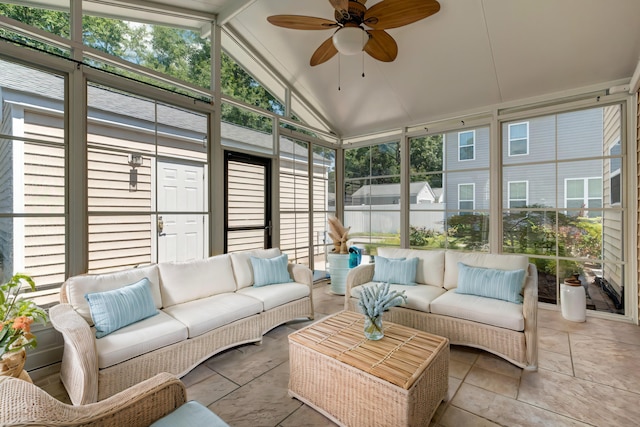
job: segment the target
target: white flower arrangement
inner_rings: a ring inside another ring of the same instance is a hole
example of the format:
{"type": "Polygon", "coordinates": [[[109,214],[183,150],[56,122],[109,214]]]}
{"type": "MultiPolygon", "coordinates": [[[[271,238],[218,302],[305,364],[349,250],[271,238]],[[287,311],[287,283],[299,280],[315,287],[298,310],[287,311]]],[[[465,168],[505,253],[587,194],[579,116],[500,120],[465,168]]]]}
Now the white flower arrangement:
{"type": "Polygon", "coordinates": [[[363,314],[371,319],[375,319],[383,314],[383,312],[394,306],[398,306],[407,300],[405,293],[405,291],[399,292],[394,290],[390,291],[390,283],[381,283],[374,286],[363,288],[358,303],[359,308],[363,314]]]}

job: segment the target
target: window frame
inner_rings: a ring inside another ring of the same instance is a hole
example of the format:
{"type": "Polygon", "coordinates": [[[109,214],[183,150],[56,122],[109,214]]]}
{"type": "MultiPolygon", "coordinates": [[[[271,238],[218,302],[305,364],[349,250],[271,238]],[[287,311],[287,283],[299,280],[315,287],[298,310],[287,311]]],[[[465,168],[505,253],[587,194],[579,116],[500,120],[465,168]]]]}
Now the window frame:
{"type": "Polygon", "coordinates": [[[475,129],[471,130],[458,132],[458,161],[461,162],[471,161],[475,160],[475,152],[476,138],[475,129]],[[462,145],[461,135],[470,133],[472,137],[471,140],[473,141],[469,144],[462,145]],[[469,158],[462,158],[461,154],[463,148],[468,148],[470,147],[472,151],[472,156],[469,158]]]}
{"type": "Polygon", "coordinates": [[[461,211],[470,211],[475,210],[476,202],[475,183],[459,183],[458,186],[458,192],[457,196],[458,202],[458,210],[461,211]],[[463,187],[464,186],[471,186],[472,190],[472,199],[464,199],[464,201],[461,197],[461,187],[463,187]],[[462,208],[461,205],[462,202],[471,202],[473,207],[469,208],[462,208]]]}
{"type": "Polygon", "coordinates": [[[507,181],[507,193],[508,209],[515,209],[525,207],[529,205],[529,180],[520,180],[518,181],[507,181]],[[525,184],[525,199],[512,199],[512,194],[511,185],[514,184],[525,184]],[[513,201],[524,201],[526,206],[511,206],[513,201]]]}
{"type": "Polygon", "coordinates": [[[620,206],[622,200],[621,187],[622,173],[621,175],[622,167],[622,158],[616,156],[621,156],[622,152],[622,146],[619,138],[614,145],[609,148],[609,156],[613,156],[608,159],[609,163],[609,189],[610,187],[609,200],[610,206],[620,206]],[[614,192],[611,190],[614,188],[613,181],[616,178],[618,182],[617,189],[618,187],[617,198],[618,199],[614,199],[614,192]],[[613,169],[612,165],[614,160],[620,163],[619,168],[613,169]],[[615,147],[619,147],[618,148],[619,153],[611,153],[615,147]]]}
{"type": "Polygon", "coordinates": [[[513,123],[508,124],[508,157],[513,157],[524,156],[529,155],[529,141],[530,137],[529,132],[529,121],[513,123]],[[521,126],[525,124],[526,130],[526,135],[524,139],[525,144],[526,148],[525,153],[515,153],[517,154],[512,153],[512,142],[517,141],[522,141],[524,138],[512,138],[512,134],[511,129],[516,126],[521,126]]]}
{"type": "Polygon", "coordinates": [[[603,197],[602,190],[602,186],[599,199],[601,203],[600,202],[600,207],[589,207],[589,200],[595,200],[595,197],[589,197],[589,181],[594,180],[602,181],[602,177],[579,177],[575,178],[564,178],[564,209],[579,209],[572,207],[568,207],[567,202],[570,200],[579,200],[579,198],[571,197],[570,199],[568,196],[568,183],[571,181],[582,181],[583,185],[583,194],[582,201],[584,205],[581,209],[602,209],[603,197]]]}

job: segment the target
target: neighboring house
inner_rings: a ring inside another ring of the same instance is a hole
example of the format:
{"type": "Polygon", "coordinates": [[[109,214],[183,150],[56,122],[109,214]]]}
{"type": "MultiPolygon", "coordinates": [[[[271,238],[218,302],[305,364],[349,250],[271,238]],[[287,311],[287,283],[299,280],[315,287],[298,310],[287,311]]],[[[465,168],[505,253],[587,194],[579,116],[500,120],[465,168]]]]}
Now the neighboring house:
{"type": "MultiPolygon", "coordinates": [[[[400,183],[395,183],[391,184],[379,184],[365,185],[361,187],[351,195],[351,205],[380,205],[399,204],[401,198],[400,183]]],[[[410,184],[409,204],[434,203],[438,203],[438,196],[426,180],[421,182],[414,182],[410,184]]],[[[440,195],[442,194],[441,189],[437,189],[440,195]]]]}
{"type": "MultiPolygon", "coordinates": [[[[207,119],[206,115],[100,87],[88,85],[89,112],[87,118],[90,270],[99,272],[166,260],[198,259],[207,255],[208,239],[207,119]],[[156,210],[165,214],[152,215],[156,210]]],[[[28,139],[3,142],[0,146],[0,208],[2,212],[53,215],[58,217],[0,219],[0,269],[6,274],[16,271],[28,271],[41,287],[60,285],[65,279],[65,191],[64,78],[33,70],[26,73],[21,66],[0,60],[0,133],[28,139]],[[48,140],[47,146],[37,143],[48,140]]],[[[287,197],[293,198],[309,190],[309,162],[295,142],[282,137],[279,143],[282,211],[288,209],[287,197]],[[288,169],[297,173],[285,174],[288,169]],[[293,194],[286,190],[295,187],[293,194]]],[[[229,148],[274,154],[273,135],[222,122],[222,146],[229,148]]],[[[313,154],[314,204],[324,198],[320,211],[329,210],[328,177],[330,166],[324,157],[313,154]]],[[[304,246],[297,235],[285,243],[299,249],[304,246]]],[[[308,223],[304,223],[304,235],[308,247],[308,223]]],[[[327,222],[323,220],[317,227],[325,228],[327,222]]]]}
{"type": "MultiPolygon", "coordinates": [[[[561,162],[576,157],[576,152],[580,152],[580,157],[599,157],[603,155],[603,108],[539,117],[519,122],[505,123],[502,128],[503,208],[511,209],[535,205],[551,207],[597,209],[603,207],[603,195],[602,191],[603,173],[602,161],[597,159],[577,162],[561,162]]],[[[445,134],[445,185],[447,210],[488,210],[490,197],[489,186],[489,127],[483,127],[467,131],[449,132],[445,134]]],[[[600,213],[593,211],[590,216],[599,216],[600,213]]]]}

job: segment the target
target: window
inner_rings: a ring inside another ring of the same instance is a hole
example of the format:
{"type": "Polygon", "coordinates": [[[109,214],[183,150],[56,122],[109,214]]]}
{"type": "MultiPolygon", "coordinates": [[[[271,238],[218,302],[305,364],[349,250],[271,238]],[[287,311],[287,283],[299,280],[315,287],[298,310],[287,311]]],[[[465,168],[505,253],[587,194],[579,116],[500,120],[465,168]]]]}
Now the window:
{"type": "Polygon", "coordinates": [[[458,160],[460,161],[475,160],[475,131],[467,131],[463,132],[458,132],[458,153],[459,155],[458,160]]]}
{"type": "Polygon", "coordinates": [[[512,181],[508,183],[508,204],[509,208],[520,208],[528,206],[528,181],[512,181]]]}
{"type": "Polygon", "coordinates": [[[537,265],[539,280],[538,298],[540,302],[559,304],[559,285],[565,277],[578,272],[587,291],[587,308],[591,310],[623,314],[625,257],[623,244],[625,232],[624,221],[625,212],[620,203],[614,204],[620,197],[624,180],[619,179],[621,167],[624,162],[624,150],[620,150],[622,142],[623,114],[621,103],[530,117],[502,124],[502,171],[503,209],[502,228],[503,252],[525,254],[537,265]],[[519,155],[527,152],[528,134],[535,135],[535,144],[528,156],[519,155]]]}
{"type": "Polygon", "coordinates": [[[16,272],[28,274],[33,278],[38,290],[55,289],[65,280],[66,266],[66,204],[68,192],[65,186],[67,148],[65,142],[66,137],[65,116],[65,76],[0,60],[0,135],[0,283],[5,283],[16,272]],[[43,87],[47,88],[48,99],[41,97],[43,87]]]}
{"type": "MultiPolygon", "coordinates": [[[[621,179],[622,159],[619,157],[613,157],[609,160],[610,202],[611,205],[616,205],[621,203],[621,179]]],[[[612,156],[621,156],[621,145],[619,140],[609,149],[609,154],[612,156]]]]}
{"type": "Polygon", "coordinates": [[[566,208],[583,209],[598,209],[602,208],[602,179],[598,177],[596,178],[588,178],[566,179],[565,182],[565,204],[566,208]]]}
{"type": "Polygon", "coordinates": [[[509,156],[527,155],[529,152],[528,148],[529,136],[529,122],[524,122],[522,123],[517,123],[508,125],[509,156]]]}
{"type": "Polygon", "coordinates": [[[347,227],[351,227],[349,235],[353,245],[364,247],[366,255],[375,255],[376,248],[380,246],[399,246],[400,220],[400,208],[402,203],[393,203],[401,197],[400,172],[400,145],[397,141],[362,147],[346,149],[344,153],[345,183],[345,207],[343,224],[347,227]]]}
{"type": "Polygon", "coordinates": [[[87,185],[89,218],[88,235],[89,261],[88,272],[95,273],[117,270],[155,262],[201,260],[209,253],[208,233],[207,150],[205,142],[208,131],[208,114],[193,110],[181,108],[95,83],[88,83],[87,139],[88,179],[87,185]]]}
{"type": "Polygon", "coordinates": [[[458,208],[461,210],[473,210],[475,207],[475,183],[468,183],[466,184],[458,184],[458,208]]]}

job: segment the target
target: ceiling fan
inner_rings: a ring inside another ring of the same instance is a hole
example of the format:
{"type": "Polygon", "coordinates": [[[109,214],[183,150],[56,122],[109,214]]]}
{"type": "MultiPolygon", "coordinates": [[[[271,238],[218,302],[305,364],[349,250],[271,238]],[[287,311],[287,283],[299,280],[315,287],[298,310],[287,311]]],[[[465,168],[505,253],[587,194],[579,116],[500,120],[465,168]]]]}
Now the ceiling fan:
{"type": "Polygon", "coordinates": [[[339,52],[348,55],[356,54],[363,51],[367,53],[372,57],[383,62],[392,62],[397,56],[398,50],[397,43],[385,30],[402,26],[418,21],[436,13],[440,10],[440,4],[435,0],[384,0],[367,9],[365,5],[366,0],[328,0],[335,10],[335,21],[323,18],[295,15],[276,15],[266,18],[271,24],[282,27],[301,30],[317,30],[336,29],[333,35],[323,42],[312,55],[309,65],[313,66],[326,62],[339,52]]]}

